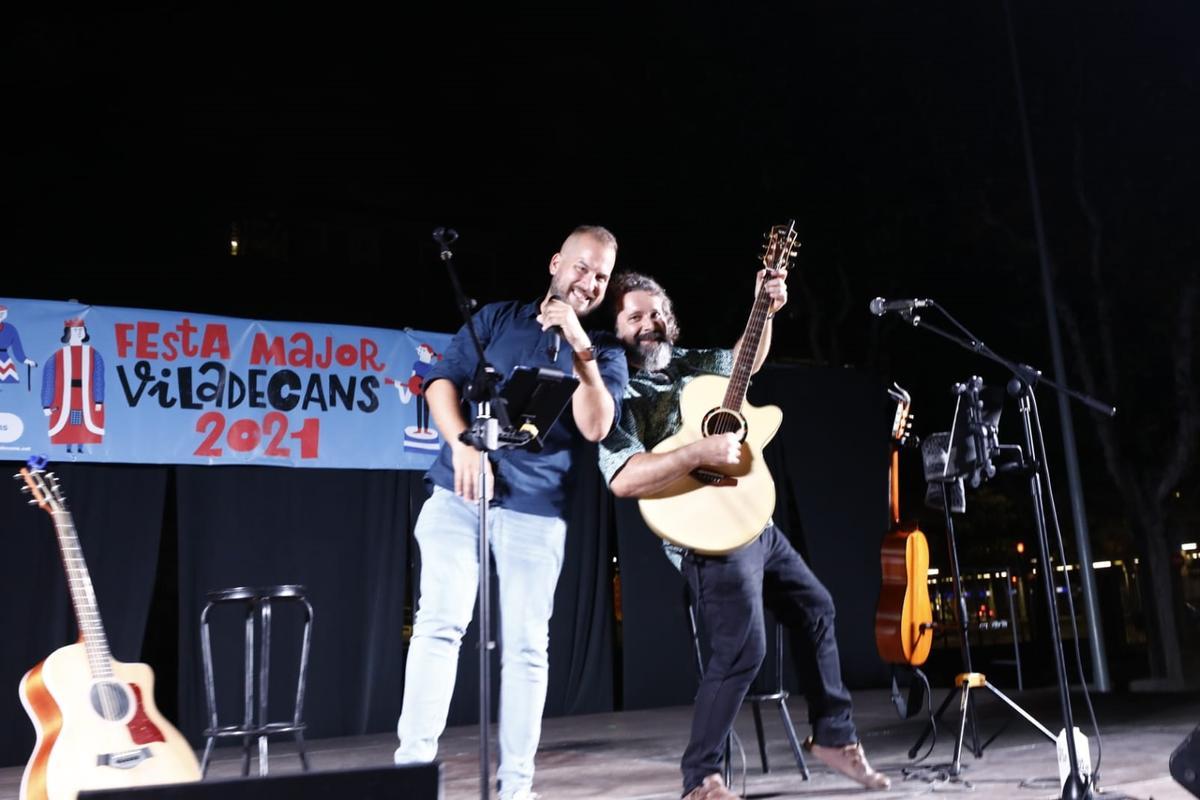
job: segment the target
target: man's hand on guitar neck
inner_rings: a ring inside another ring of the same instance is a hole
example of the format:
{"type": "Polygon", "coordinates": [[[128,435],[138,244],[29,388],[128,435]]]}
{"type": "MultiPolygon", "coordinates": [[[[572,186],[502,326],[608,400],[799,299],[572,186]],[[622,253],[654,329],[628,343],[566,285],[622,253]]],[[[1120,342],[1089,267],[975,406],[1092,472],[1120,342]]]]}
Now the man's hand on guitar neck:
{"type": "Polygon", "coordinates": [[[755,294],[756,298],[765,279],[768,294],[772,301],[769,313],[772,316],[782,309],[787,302],[786,272],[770,271],[763,269],[756,274],[755,294]]]}
{"type": "MultiPolygon", "coordinates": [[[[767,293],[771,300],[771,305],[764,326],[762,334],[752,368],[752,373],[757,373],[766,359],[771,343],[773,325],[772,320],[773,316],[786,305],[788,299],[786,283],[786,271],[770,271],[763,269],[757,273],[755,287],[755,298],[765,283],[767,293]]],[[[742,344],[740,337],[733,349],[735,360],[740,352],[742,344]]]]}
{"type": "Polygon", "coordinates": [[[681,477],[701,467],[712,467],[735,464],[740,461],[742,446],[738,435],[733,433],[724,433],[708,436],[672,451],[663,453],[643,452],[632,456],[612,479],[610,488],[617,497],[643,497],[657,492],[681,477]]]}

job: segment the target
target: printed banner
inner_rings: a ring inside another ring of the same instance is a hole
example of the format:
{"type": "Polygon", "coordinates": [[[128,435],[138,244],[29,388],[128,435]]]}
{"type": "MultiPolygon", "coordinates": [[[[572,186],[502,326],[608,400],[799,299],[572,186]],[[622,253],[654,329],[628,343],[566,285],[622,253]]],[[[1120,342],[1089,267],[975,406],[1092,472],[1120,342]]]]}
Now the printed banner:
{"type": "Polygon", "coordinates": [[[24,460],[32,455],[91,462],[202,464],[253,464],[299,467],[391,469],[426,469],[442,444],[421,391],[421,380],[449,343],[450,334],[290,322],[258,321],[187,313],[0,298],[0,459],[24,460]]]}

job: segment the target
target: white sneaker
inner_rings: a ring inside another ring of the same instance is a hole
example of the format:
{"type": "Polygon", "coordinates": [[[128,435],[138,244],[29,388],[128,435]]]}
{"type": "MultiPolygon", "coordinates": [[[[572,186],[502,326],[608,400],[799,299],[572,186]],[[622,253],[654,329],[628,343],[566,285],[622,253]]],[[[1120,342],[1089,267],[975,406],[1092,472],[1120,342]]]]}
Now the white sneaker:
{"type": "Polygon", "coordinates": [[[394,753],[394,764],[397,766],[405,766],[410,765],[431,763],[430,761],[420,759],[410,756],[402,755],[402,748],[398,748],[394,753]]]}

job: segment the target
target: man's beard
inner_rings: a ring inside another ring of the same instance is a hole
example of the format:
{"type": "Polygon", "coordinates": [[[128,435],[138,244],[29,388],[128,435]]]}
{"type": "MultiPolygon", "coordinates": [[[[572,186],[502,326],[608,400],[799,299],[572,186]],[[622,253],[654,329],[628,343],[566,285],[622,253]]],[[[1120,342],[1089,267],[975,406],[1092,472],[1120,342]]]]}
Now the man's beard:
{"type": "Polygon", "coordinates": [[[575,312],[578,318],[582,318],[590,314],[597,307],[598,303],[595,299],[588,298],[587,305],[582,309],[576,307],[572,295],[573,284],[569,281],[564,281],[562,286],[552,280],[549,292],[550,297],[560,300],[570,306],[575,312]]]}
{"type": "Polygon", "coordinates": [[[639,369],[651,372],[662,371],[671,361],[671,345],[662,334],[652,334],[645,337],[640,338],[632,345],[626,346],[628,356],[630,361],[639,369]]]}

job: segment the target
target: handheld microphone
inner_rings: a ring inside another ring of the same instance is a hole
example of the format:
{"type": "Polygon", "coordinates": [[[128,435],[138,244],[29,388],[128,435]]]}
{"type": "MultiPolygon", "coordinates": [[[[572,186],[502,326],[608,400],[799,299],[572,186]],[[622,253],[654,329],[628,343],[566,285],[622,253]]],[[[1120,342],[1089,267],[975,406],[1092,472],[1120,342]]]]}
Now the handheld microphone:
{"type": "MultiPolygon", "coordinates": [[[[553,362],[557,362],[561,344],[561,330],[560,326],[555,325],[548,330],[552,333],[551,343],[547,349],[548,358],[553,362]]],[[[564,299],[556,294],[552,294],[550,299],[565,302],[564,299]]]]}

